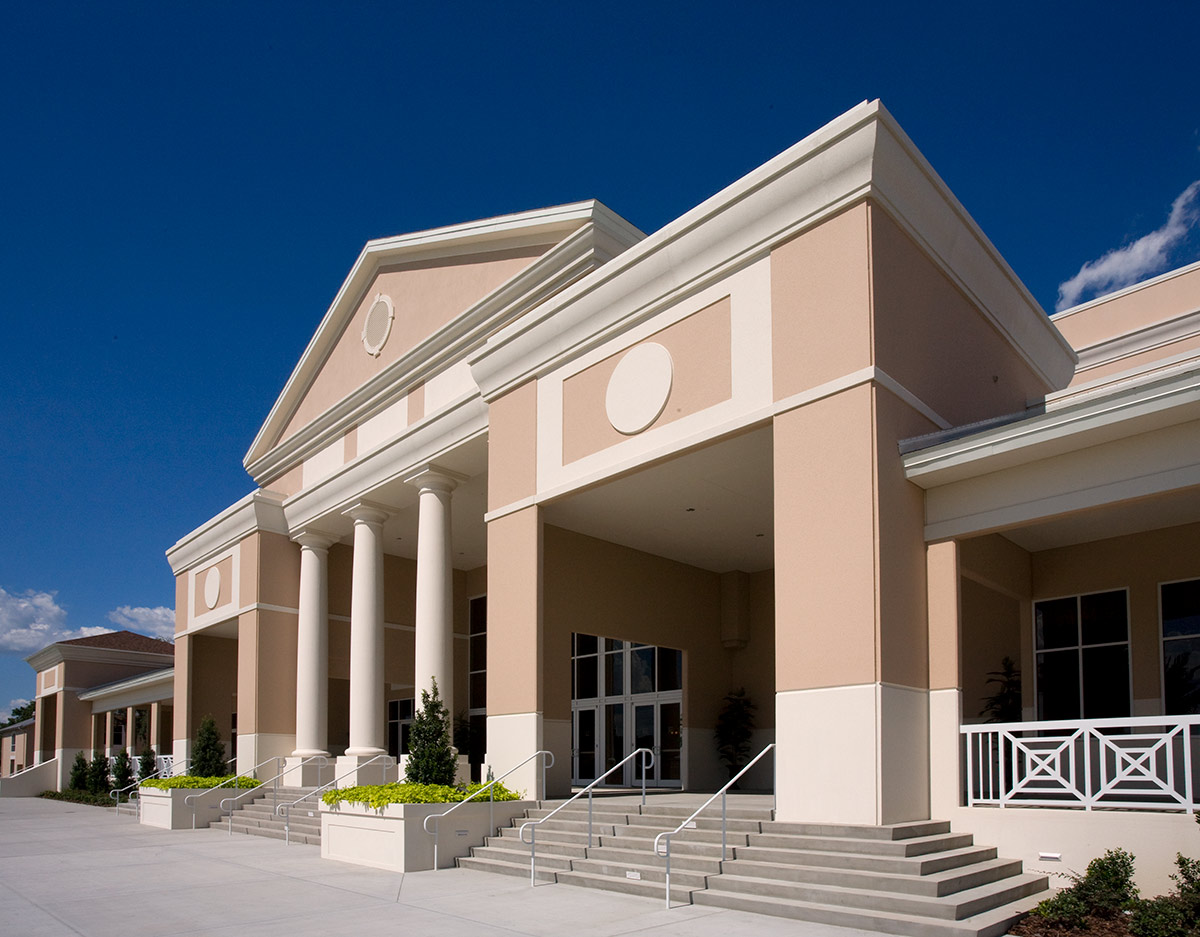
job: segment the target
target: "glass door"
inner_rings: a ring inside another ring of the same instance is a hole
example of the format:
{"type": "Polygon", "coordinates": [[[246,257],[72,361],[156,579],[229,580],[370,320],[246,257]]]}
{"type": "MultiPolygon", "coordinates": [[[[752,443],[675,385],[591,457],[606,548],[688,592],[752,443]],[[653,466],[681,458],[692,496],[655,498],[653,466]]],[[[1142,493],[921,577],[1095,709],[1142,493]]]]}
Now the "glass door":
{"type": "Polygon", "coordinates": [[[595,779],[597,773],[596,768],[598,760],[597,706],[577,708],[573,715],[573,740],[572,783],[576,785],[585,785],[595,779]]]}

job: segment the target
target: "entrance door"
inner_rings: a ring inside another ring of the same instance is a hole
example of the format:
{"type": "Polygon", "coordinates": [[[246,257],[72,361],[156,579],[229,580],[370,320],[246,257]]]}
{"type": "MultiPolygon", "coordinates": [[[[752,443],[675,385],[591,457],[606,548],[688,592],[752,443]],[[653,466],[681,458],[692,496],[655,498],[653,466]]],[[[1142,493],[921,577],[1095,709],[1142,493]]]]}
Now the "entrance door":
{"type": "Polygon", "coordinates": [[[586,784],[595,779],[598,760],[597,706],[577,708],[573,714],[573,757],[572,766],[573,784],[586,784]]]}
{"type": "MultiPolygon", "coordinates": [[[[682,726],[682,651],[579,634],[573,636],[573,744],[572,783],[579,786],[592,782],[598,773],[615,767],[633,750],[645,747],[654,751],[655,763],[647,773],[647,786],[682,786],[683,743],[682,726]]],[[[605,779],[603,786],[629,787],[641,785],[641,761],[639,757],[605,779]]]]}

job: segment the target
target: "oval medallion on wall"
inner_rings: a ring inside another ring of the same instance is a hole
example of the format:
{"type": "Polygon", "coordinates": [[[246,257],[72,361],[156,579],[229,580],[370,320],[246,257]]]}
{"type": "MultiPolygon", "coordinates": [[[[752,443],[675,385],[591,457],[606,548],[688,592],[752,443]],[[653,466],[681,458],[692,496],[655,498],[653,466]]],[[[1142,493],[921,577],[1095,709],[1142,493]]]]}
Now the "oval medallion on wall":
{"type": "Polygon", "coordinates": [[[619,432],[625,435],[637,434],[651,426],[663,412],[671,391],[673,375],[673,361],[668,350],[658,343],[646,342],[631,349],[622,357],[609,379],[606,395],[606,412],[611,425],[619,432]]]}
{"type": "Polygon", "coordinates": [[[209,569],[204,579],[204,602],[208,609],[215,608],[220,597],[221,579],[220,569],[215,566],[209,569]]]}
{"type": "Polygon", "coordinates": [[[378,357],[389,337],[394,317],[394,310],[390,298],[382,294],[377,295],[365,318],[362,333],[362,343],[368,354],[378,357]]]}

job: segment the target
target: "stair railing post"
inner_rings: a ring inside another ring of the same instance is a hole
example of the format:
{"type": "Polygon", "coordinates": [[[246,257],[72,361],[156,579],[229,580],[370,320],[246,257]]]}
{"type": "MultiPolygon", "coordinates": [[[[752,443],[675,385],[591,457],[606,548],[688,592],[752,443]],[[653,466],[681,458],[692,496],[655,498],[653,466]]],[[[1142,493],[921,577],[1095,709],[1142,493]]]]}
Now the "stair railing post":
{"type": "Polygon", "coordinates": [[[665,859],[665,893],[666,909],[670,911],[670,870],[671,848],[671,838],[667,837],[667,847],[665,859]]]}
{"type": "Polygon", "coordinates": [[[433,867],[434,871],[437,871],[439,867],[438,862],[438,847],[440,836],[440,818],[435,821],[435,826],[433,850],[433,867]]]}
{"type": "Polygon", "coordinates": [[[641,770],[642,790],[642,795],[641,804],[644,808],[646,804],[646,784],[647,768],[646,761],[647,751],[643,750],[641,754],[642,772],[641,770]]]}
{"type": "Polygon", "coordinates": [[[727,823],[726,819],[727,815],[727,795],[723,791],[722,796],[722,857],[721,862],[724,863],[726,859],[726,835],[727,823]]]}
{"type": "Polygon", "coordinates": [[[548,765],[545,755],[541,755],[542,765],[542,782],[541,799],[545,801],[548,797],[547,778],[547,769],[548,765]]]}
{"type": "Polygon", "coordinates": [[[531,829],[531,887],[536,884],[536,826],[531,829]]]}
{"type": "Polygon", "coordinates": [[[592,845],[593,813],[593,807],[592,792],[589,790],[588,799],[588,848],[590,849],[592,845]]]}

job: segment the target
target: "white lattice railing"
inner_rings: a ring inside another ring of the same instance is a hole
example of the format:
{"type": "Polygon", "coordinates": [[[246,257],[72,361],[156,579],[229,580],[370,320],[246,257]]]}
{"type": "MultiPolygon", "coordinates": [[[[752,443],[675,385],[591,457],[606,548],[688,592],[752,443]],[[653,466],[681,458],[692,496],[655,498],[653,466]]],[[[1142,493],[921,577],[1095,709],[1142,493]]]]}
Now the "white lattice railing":
{"type": "Polygon", "coordinates": [[[1195,812],[1197,807],[1192,765],[1200,753],[1200,715],[1011,723],[961,726],[965,747],[965,805],[1076,807],[1195,812]]]}

